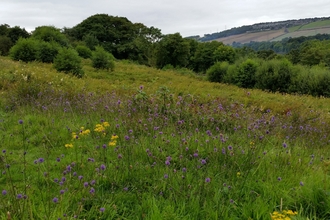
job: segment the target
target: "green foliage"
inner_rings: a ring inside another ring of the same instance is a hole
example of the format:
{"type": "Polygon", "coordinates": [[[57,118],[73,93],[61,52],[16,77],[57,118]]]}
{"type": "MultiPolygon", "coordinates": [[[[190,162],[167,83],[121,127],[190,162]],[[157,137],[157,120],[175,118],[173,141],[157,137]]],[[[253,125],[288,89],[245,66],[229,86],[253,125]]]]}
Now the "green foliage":
{"type": "Polygon", "coordinates": [[[54,60],[54,66],[57,71],[68,73],[72,73],[74,75],[78,77],[82,77],[84,73],[82,69],[81,59],[79,56],[77,51],[73,49],[69,48],[61,48],[58,53],[55,59],[54,60]]]}
{"type": "Polygon", "coordinates": [[[53,26],[39,26],[41,27],[37,27],[33,32],[32,36],[33,38],[47,42],[55,42],[62,46],[67,47],[69,44],[67,39],[65,35],[61,33],[60,29],[57,28],[53,26]]]}
{"type": "Polygon", "coordinates": [[[30,38],[28,39],[20,38],[14,46],[10,49],[9,54],[12,59],[17,61],[20,60],[26,62],[37,60],[38,58],[39,41],[30,38]]]}
{"type": "Polygon", "coordinates": [[[41,41],[39,41],[39,43],[37,55],[37,60],[38,60],[45,63],[52,63],[55,57],[57,56],[58,52],[60,49],[61,48],[59,44],[53,41],[49,42],[41,41]]]}
{"type": "Polygon", "coordinates": [[[263,61],[258,68],[256,75],[256,88],[267,90],[274,92],[278,91],[281,92],[289,92],[289,88],[291,85],[291,80],[294,76],[295,72],[293,70],[292,65],[289,61],[285,60],[270,60],[268,61],[263,61]]]}
{"type": "Polygon", "coordinates": [[[78,53],[80,57],[87,59],[92,57],[92,52],[89,48],[89,47],[83,45],[79,45],[75,48],[78,53]]]}
{"type": "Polygon", "coordinates": [[[18,38],[29,38],[30,36],[30,35],[25,29],[24,27],[23,29],[18,26],[14,26],[16,27],[9,28],[8,33],[7,31],[7,36],[10,38],[14,45],[18,40],[20,39],[18,38]]]}
{"type": "Polygon", "coordinates": [[[221,45],[214,51],[213,56],[214,56],[213,59],[218,62],[222,62],[225,61],[230,63],[234,63],[234,62],[236,58],[236,53],[234,48],[230,46],[225,45],[221,45]]]}
{"type": "Polygon", "coordinates": [[[227,62],[216,62],[215,64],[208,69],[206,73],[209,81],[214,82],[223,82],[223,79],[226,74],[227,74],[227,70],[229,66],[229,63],[227,62]]]}
{"type": "Polygon", "coordinates": [[[213,57],[215,52],[217,48],[223,45],[223,43],[215,41],[210,42],[200,43],[199,43],[195,49],[194,47],[194,53],[192,57],[191,58],[189,66],[191,66],[194,71],[199,72],[203,72],[203,73],[214,64],[214,59],[213,57]]]}
{"type": "Polygon", "coordinates": [[[237,75],[235,79],[235,84],[239,86],[239,87],[248,88],[253,88],[256,82],[256,76],[255,76],[257,69],[258,65],[255,61],[251,59],[247,59],[247,60],[240,64],[239,68],[238,69],[237,75]]]}
{"type": "Polygon", "coordinates": [[[189,61],[189,55],[190,51],[189,42],[185,39],[178,33],[174,33],[176,34],[171,34],[164,36],[162,40],[160,40],[158,44],[156,49],[157,65],[158,68],[161,68],[168,64],[170,64],[175,67],[185,67],[188,65],[189,61]]]}
{"type": "Polygon", "coordinates": [[[95,50],[95,47],[99,45],[99,40],[94,36],[96,35],[90,34],[86,34],[88,35],[84,35],[83,39],[82,39],[85,43],[87,47],[91,50],[95,50]]]}
{"type": "Polygon", "coordinates": [[[105,69],[113,71],[114,69],[114,58],[111,54],[106,51],[105,51],[103,47],[97,46],[92,56],[92,66],[97,69],[105,69]]]}
{"type": "Polygon", "coordinates": [[[0,55],[5,56],[7,56],[12,45],[12,42],[9,37],[5,36],[1,36],[0,34],[0,55]]]}

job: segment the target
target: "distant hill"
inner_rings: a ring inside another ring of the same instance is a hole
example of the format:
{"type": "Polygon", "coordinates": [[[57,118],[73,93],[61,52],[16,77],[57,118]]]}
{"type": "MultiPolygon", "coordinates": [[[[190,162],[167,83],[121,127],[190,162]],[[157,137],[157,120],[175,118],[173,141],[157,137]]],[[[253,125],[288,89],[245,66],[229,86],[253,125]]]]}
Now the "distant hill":
{"type": "Polygon", "coordinates": [[[187,38],[193,38],[197,40],[202,42],[215,40],[220,41],[226,44],[231,45],[237,43],[241,43],[241,44],[253,42],[272,41],[280,41],[285,38],[291,38],[305,36],[311,36],[319,34],[330,34],[330,17],[324,17],[320,18],[310,18],[295,20],[291,20],[272,22],[258,23],[256,24],[239,27],[234,28],[220,32],[210,34],[206,34],[202,37],[198,36],[192,36],[187,38]]]}

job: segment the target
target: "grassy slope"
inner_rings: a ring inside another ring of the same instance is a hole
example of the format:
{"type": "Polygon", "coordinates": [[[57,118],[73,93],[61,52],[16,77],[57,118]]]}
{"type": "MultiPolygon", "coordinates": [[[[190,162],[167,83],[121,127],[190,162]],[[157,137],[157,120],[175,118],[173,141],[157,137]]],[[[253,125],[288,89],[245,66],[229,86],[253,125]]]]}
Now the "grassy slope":
{"type": "MultiPolygon", "coordinates": [[[[187,70],[187,74],[174,71],[164,71],[128,62],[122,61],[116,63],[116,70],[111,73],[103,71],[95,72],[92,67],[85,65],[84,69],[88,80],[71,77],[65,74],[56,72],[49,64],[31,63],[27,64],[23,63],[14,62],[1,56],[0,60],[1,74],[2,79],[1,83],[3,88],[1,92],[4,95],[15,83],[11,85],[10,80],[14,81],[10,75],[14,72],[14,76],[20,80],[26,75],[30,75],[39,83],[43,85],[50,84],[63,90],[68,91],[74,90],[79,91],[85,90],[88,91],[96,91],[99,93],[109,92],[115,90],[121,94],[133,94],[142,84],[148,94],[154,93],[162,86],[167,86],[174,95],[185,94],[190,94],[194,96],[198,96],[206,100],[212,99],[216,97],[229,101],[233,101],[257,108],[265,109],[269,108],[278,113],[282,113],[292,109],[299,111],[309,111],[309,109],[315,109],[324,113],[328,113],[330,106],[329,99],[306,96],[297,96],[285,94],[275,94],[264,92],[257,90],[243,89],[235,86],[208,82],[201,77],[197,77],[187,70]]],[[[84,62],[88,65],[88,60],[84,62]]]]}
{"type": "MultiPolygon", "coordinates": [[[[23,178],[18,171],[26,169],[31,178],[27,180],[31,187],[26,190],[31,199],[19,200],[9,195],[16,189],[10,190],[7,175],[0,176],[0,185],[8,189],[8,195],[0,201],[7,209],[10,202],[16,207],[24,203],[30,212],[21,212],[22,220],[34,215],[36,219],[56,219],[66,213],[73,219],[75,214],[79,214],[79,219],[185,219],[267,219],[274,210],[290,209],[297,210],[303,219],[324,215],[328,207],[327,199],[323,198],[323,178],[321,157],[328,158],[328,151],[323,147],[312,146],[320,142],[319,134],[306,130],[319,125],[320,118],[328,121],[329,99],[266,93],[261,91],[240,89],[229,85],[210,83],[185,71],[163,71],[123,61],[116,62],[115,72],[94,71],[86,60],[84,67],[86,77],[79,79],[55,71],[50,64],[14,62],[0,56],[0,83],[1,87],[0,110],[0,121],[1,137],[9,154],[2,153],[1,159],[12,165],[13,180],[17,185],[23,178]],[[38,96],[40,91],[46,92],[49,86],[56,91],[63,91],[67,94],[79,95],[79,99],[71,98],[71,102],[89,110],[88,114],[80,109],[70,112],[67,102],[58,108],[44,111],[34,102],[8,112],[4,98],[12,95],[26,97],[27,93],[38,96]],[[110,122],[109,134],[119,134],[118,146],[104,150],[94,146],[109,142],[109,137],[99,136],[92,130],[101,118],[105,118],[110,122]],[[167,86],[175,101],[171,108],[172,112],[163,115],[161,99],[154,98],[161,86],[167,86]],[[140,85],[148,96],[147,103],[141,101],[137,103],[125,102],[125,97],[135,93],[140,85]],[[91,130],[91,135],[72,140],[71,131],[79,131],[80,125],[91,130]],[[73,170],[84,177],[83,181],[74,176],[61,174],[73,162],[73,170]],[[96,194],[89,193],[90,186],[84,187],[83,182],[96,179],[96,194]],[[54,183],[53,178],[67,178],[63,186],[54,183]],[[103,99],[94,98],[89,92],[99,95],[109,93],[103,99]],[[104,172],[96,173],[93,168],[101,169],[101,163],[106,165],[104,172]],[[71,141],[76,147],[67,149],[63,145],[71,141]],[[313,123],[312,115],[319,115],[317,123],[313,123]],[[104,102],[112,107],[109,111],[104,110],[104,102]],[[309,165],[311,155],[316,158],[313,165],[309,165]],[[105,207],[106,213],[100,214],[99,207],[105,207]],[[24,157],[22,145],[29,150],[24,157]],[[25,120],[21,126],[17,122],[19,118],[25,120]],[[95,158],[95,163],[88,162],[87,158],[95,158]],[[166,160],[171,160],[171,165],[165,166],[166,160]],[[180,172],[186,166],[188,173],[180,172]],[[62,196],[59,191],[68,188],[62,196]],[[282,146],[285,140],[290,147],[282,146]],[[120,98],[124,105],[117,105],[120,98]],[[40,158],[45,158],[45,162],[39,163],[40,158]],[[199,157],[192,156],[197,150],[199,157]],[[100,109],[96,103],[101,100],[100,109]],[[155,157],[147,156],[148,151],[155,157]],[[58,198],[59,202],[54,203],[54,198],[58,198]],[[251,133],[247,127],[253,126],[251,133]],[[198,106],[193,102],[196,97],[198,106]],[[179,94],[184,98],[180,102],[179,94]],[[301,124],[305,130],[299,130],[301,124]],[[184,159],[179,160],[180,153],[184,159]],[[195,168],[202,164],[201,169],[195,168]],[[221,153],[223,149],[228,153],[221,153]]],[[[0,209],[0,218],[6,215],[0,209]]],[[[20,186],[18,193],[24,191],[20,186]]]]}

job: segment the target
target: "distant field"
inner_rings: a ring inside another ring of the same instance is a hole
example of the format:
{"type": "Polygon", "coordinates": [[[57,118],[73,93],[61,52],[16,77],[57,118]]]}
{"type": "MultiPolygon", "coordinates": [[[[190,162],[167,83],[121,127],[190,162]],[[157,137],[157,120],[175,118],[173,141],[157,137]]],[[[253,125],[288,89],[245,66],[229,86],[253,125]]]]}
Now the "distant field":
{"type": "Polygon", "coordinates": [[[319,34],[330,34],[330,27],[324,27],[326,28],[309,29],[305,30],[301,30],[285,34],[277,37],[269,41],[280,41],[285,38],[291,37],[292,38],[304,36],[311,36],[319,34]]]}
{"type": "Polygon", "coordinates": [[[269,41],[284,34],[284,29],[280,29],[282,30],[276,30],[260,32],[235,35],[227,37],[216,39],[216,41],[219,41],[224,43],[225,44],[231,44],[235,41],[236,42],[244,43],[248,43],[251,41],[258,41],[256,42],[263,41],[269,41]]]}
{"type": "Polygon", "coordinates": [[[330,20],[321,20],[323,21],[318,21],[310,23],[305,25],[301,25],[295,26],[288,28],[289,33],[284,33],[284,29],[278,30],[265,31],[253,33],[248,33],[237,35],[216,39],[216,40],[224,43],[225,44],[231,44],[234,42],[238,42],[243,44],[248,43],[252,41],[258,42],[267,41],[273,42],[274,41],[280,41],[285,38],[292,37],[292,38],[304,36],[311,36],[319,34],[330,34],[330,20]]]}

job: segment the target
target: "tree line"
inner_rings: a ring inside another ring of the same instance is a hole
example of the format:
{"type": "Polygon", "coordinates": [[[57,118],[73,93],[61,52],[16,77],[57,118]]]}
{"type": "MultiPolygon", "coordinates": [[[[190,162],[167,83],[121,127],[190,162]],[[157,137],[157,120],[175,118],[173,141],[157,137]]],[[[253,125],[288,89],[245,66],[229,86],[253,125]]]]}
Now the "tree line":
{"type": "Polygon", "coordinates": [[[137,63],[161,69],[173,68],[178,69],[186,68],[193,71],[197,74],[206,75],[209,81],[229,83],[246,88],[257,88],[275,92],[307,94],[318,96],[330,96],[326,82],[330,81],[329,73],[330,59],[330,40],[319,39],[309,40],[300,38],[294,39],[289,39],[285,41],[292,48],[289,52],[281,54],[276,53],[272,48],[267,48],[257,51],[247,46],[242,46],[235,48],[217,41],[205,42],[199,42],[192,38],[184,38],[178,33],[163,35],[160,29],[153,27],[148,27],[140,23],[133,23],[124,17],[111,16],[106,14],[97,14],[87,18],[72,28],[59,29],[52,26],[44,26],[38,27],[31,33],[27,33],[23,28],[0,25],[0,50],[2,55],[8,55],[13,59],[27,62],[34,61],[53,63],[56,69],[82,77],[83,73],[81,65],[81,59],[91,59],[93,67],[114,70],[114,59],[128,59],[137,63]]]}

